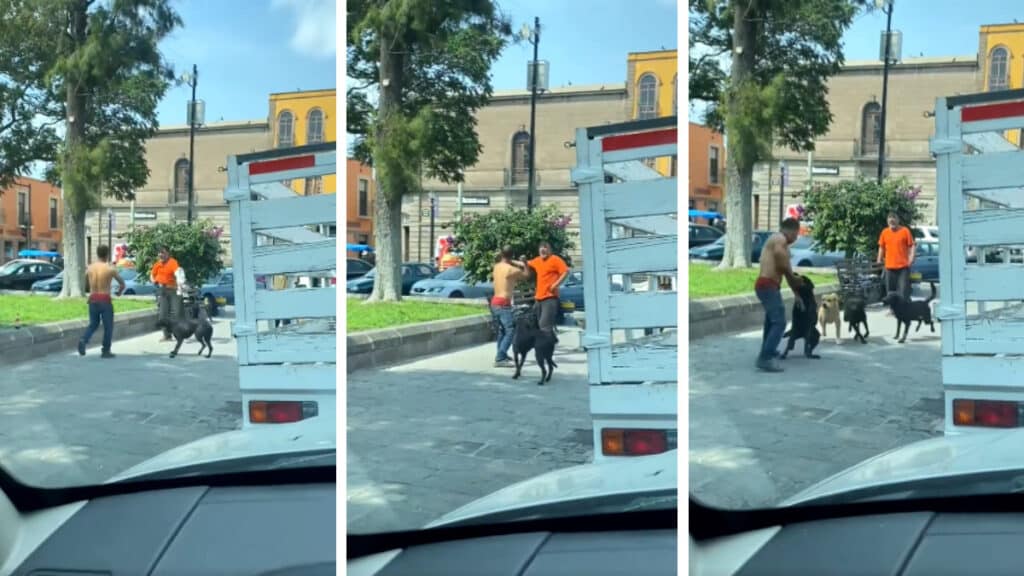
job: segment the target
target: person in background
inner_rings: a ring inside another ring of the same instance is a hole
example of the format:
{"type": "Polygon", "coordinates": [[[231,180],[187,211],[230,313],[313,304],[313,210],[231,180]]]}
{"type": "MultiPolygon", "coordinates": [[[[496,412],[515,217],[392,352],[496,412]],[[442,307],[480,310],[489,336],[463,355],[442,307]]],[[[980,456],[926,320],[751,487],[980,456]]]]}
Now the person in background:
{"type": "Polygon", "coordinates": [[[172,339],[171,327],[180,317],[180,312],[182,304],[177,292],[177,284],[175,273],[179,267],[178,262],[170,256],[169,250],[165,245],[159,248],[157,261],[153,265],[150,276],[151,280],[157,288],[159,317],[158,324],[162,329],[164,342],[172,339]]]}
{"type": "Polygon", "coordinates": [[[569,274],[569,268],[562,258],[552,253],[551,246],[548,242],[540,242],[539,247],[539,256],[527,262],[531,276],[536,282],[534,297],[539,319],[539,328],[554,334],[554,328],[560,306],[559,293],[559,288],[569,274]]]}
{"type": "Polygon", "coordinates": [[[116,268],[109,263],[110,255],[109,246],[99,245],[96,252],[98,261],[89,265],[86,272],[89,294],[88,300],[89,324],[77,346],[78,355],[84,356],[86,352],[86,347],[102,321],[103,327],[102,358],[113,358],[115,354],[111,352],[113,329],[114,311],[110,292],[112,281],[116,280],[119,286],[117,296],[121,296],[125,289],[125,282],[119,274],[116,268]]]}
{"type": "Polygon", "coordinates": [[[498,261],[492,269],[492,274],[494,294],[490,302],[491,313],[495,320],[498,328],[497,343],[497,350],[495,360],[495,367],[509,366],[511,361],[507,353],[514,339],[513,294],[517,283],[526,278],[524,263],[513,259],[512,247],[506,246],[501,249],[498,261]]]}
{"type": "Polygon", "coordinates": [[[913,263],[915,254],[914,245],[914,240],[909,228],[901,225],[897,214],[889,213],[887,220],[888,226],[881,232],[878,242],[877,264],[884,264],[887,293],[897,292],[906,300],[910,300],[911,296],[910,269],[913,263]]]}
{"type": "Polygon", "coordinates": [[[786,324],[786,312],[781,290],[783,276],[796,297],[795,302],[799,307],[801,300],[797,292],[803,282],[792,270],[789,247],[799,237],[799,222],[791,217],[782,222],[779,232],[774,234],[766,240],[760,258],[760,271],[754,287],[756,296],[764,308],[765,316],[761,347],[756,364],[757,369],[766,372],[783,372],[777,361],[778,347],[782,340],[786,324]]]}

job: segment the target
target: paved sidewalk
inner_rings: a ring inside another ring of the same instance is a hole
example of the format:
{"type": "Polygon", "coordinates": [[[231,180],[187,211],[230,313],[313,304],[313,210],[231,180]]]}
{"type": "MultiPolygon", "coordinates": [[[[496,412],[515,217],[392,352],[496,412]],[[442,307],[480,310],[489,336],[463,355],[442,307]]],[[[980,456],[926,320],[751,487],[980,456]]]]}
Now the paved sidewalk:
{"type": "Polygon", "coordinates": [[[234,339],[230,335],[230,317],[218,317],[214,322],[213,358],[195,356],[200,346],[194,339],[184,343],[176,360],[167,357],[174,343],[160,342],[159,333],[123,340],[114,339],[114,359],[99,358],[100,333],[95,335],[85,358],[74,352],[56,354],[4,369],[0,386],[0,465],[26,482],[47,487],[102,482],[136,464],[169,449],[200,438],[240,427],[241,407],[234,339]]]}
{"type": "Polygon", "coordinates": [[[369,532],[417,528],[464,504],[516,482],[553,470],[587,462],[591,460],[592,446],[585,353],[569,350],[578,345],[578,333],[562,332],[555,360],[559,365],[551,382],[542,388],[536,384],[539,374],[532,352],[518,381],[511,378],[514,368],[493,368],[494,343],[415,361],[383,370],[361,370],[349,374],[347,384],[347,489],[348,531],[369,532]]]}

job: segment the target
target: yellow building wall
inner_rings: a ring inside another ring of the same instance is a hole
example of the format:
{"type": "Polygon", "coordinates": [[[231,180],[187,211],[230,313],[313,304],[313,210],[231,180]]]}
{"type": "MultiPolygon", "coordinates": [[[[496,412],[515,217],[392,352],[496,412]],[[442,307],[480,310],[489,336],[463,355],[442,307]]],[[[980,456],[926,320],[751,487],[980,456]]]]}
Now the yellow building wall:
{"type": "MultiPolygon", "coordinates": [[[[276,148],[278,141],[279,117],[282,112],[289,111],[294,115],[293,136],[295,145],[307,145],[308,116],[310,111],[318,108],[324,112],[323,142],[335,142],[337,137],[336,100],[336,89],[284,93],[271,94],[269,98],[270,108],[270,122],[273,133],[273,143],[276,148]]],[[[337,180],[336,175],[326,175],[323,182],[323,194],[336,194],[337,180]]],[[[305,180],[296,180],[291,183],[292,190],[301,195],[305,193],[305,180]]]]}
{"type": "MultiPolygon", "coordinates": [[[[984,90],[988,91],[991,68],[989,60],[992,50],[1001,46],[1007,49],[1009,53],[1008,66],[1008,89],[1018,89],[1024,87],[1024,24],[1001,24],[1003,25],[982,26],[980,30],[982,55],[981,61],[985,63],[983,72],[984,80],[984,90]]],[[[1014,144],[1021,146],[1021,130],[1014,130],[1007,133],[1005,137],[1014,144]]]]}
{"type": "MultiPolygon", "coordinates": [[[[678,59],[677,50],[660,51],[636,53],[630,53],[627,58],[628,68],[631,72],[629,80],[634,95],[631,116],[634,120],[638,117],[639,95],[639,80],[645,73],[653,73],[658,80],[657,111],[658,117],[677,115],[674,103],[677,107],[678,59]]],[[[671,172],[671,158],[659,158],[656,162],[656,170],[664,176],[669,176],[671,172]]]]}

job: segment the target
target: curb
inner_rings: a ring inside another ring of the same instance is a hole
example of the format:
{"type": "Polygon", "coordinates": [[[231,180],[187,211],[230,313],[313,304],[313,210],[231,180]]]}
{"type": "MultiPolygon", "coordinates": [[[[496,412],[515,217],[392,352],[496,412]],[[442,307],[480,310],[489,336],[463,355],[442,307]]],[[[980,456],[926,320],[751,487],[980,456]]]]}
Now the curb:
{"type": "Polygon", "coordinates": [[[360,332],[347,335],[347,372],[374,367],[383,367],[425,356],[450,352],[463,348],[482,344],[493,340],[490,315],[481,315],[419,323],[405,326],[360,332]]]}
{"type": "MultiPolygon", "coordinates": [[[[88,325],[88,320],[81,319],[40,325],[30,325],[17,329],[8,329],[0,330],[0,366],[9,366],[35,359],[51,354],[75,349],[79,339],[88,325]]],[[[155,310],[142,310],[116,314],[114,330],[115,346],[118,339],[130,338],[155,331],[155,324],[159,313],[155,310]]],[[[97,337],[101,337],[102,332],[98,332],[93,341],[93,346],[97,341],[97,337]]]]}
{"type": "MultiPolygon", "coordinates": [[[[764,313],[760,302],[754,294],[693,300],[689,301],[689,340],[693,340],[715,335],[749,330],[762,325],[764,321],[764,313]]],[[[816,289],[816,296],[819,300],[822,295],[838,292],[838,285],[830,284],[816,289]]],[[[787,311],[791,309],[794,298],[790,291],[784,290],[783,300],[787,311]]]]}
{"type": "MultiPolygon", "coordinates": [[[[488,307],[490,302],[485,298],[446,298],[425,296],[404,295],[400,297],[402,301],[413,301],[437,303],[475,305],[484,307],[488,307]]],[[[346,293],[346,297],[356,299],[365,300],[369,298],[369,294],[351,293],[346,293]]]]}

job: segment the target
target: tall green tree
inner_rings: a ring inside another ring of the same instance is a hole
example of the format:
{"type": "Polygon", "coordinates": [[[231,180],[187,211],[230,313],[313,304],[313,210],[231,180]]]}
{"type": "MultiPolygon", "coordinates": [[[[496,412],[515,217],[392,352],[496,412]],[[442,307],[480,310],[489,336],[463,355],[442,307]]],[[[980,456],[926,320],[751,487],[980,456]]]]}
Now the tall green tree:
{"type": "Polygon", "coordinates": [[[863,0],[690,0],[690,99],[705,103],[705,123],[726,134],[727,148],[726,208],[729,221],[722,267],[747,267],[751,262],[753,168],[757,162],[771,160],[773,146],[783,146],[795,151],[813,151],[815,138],[826,133],[833,118],[827,99],[827,79],[839,72],[844,61],[841,39],[857,12],[868,3],[863,0]],[[727,74],[719,61],[730,58],[727,74]]]}
{"type": "Polygon", "coordinates": [[[401,298],[401,207],[403,195],[418,192],[421,175],[448,183],[462,181],[462,169],[476,163],[481,149],[476,128],[475,112],[487,103],[491,95],[490,68],[511,36],[511,25],[493,0],[348,0],[347,5],[347,76],[355,82],[347,89],[347,131],[356,137],[354,156],[376,169],[377,191],[374,212],[377,273],[370,301],[395,301],[401,298]]]}

